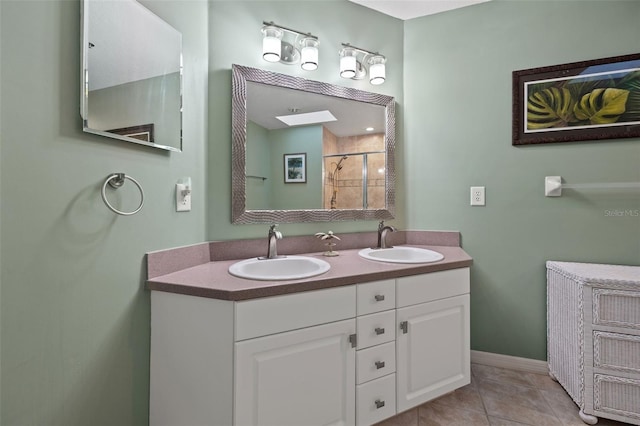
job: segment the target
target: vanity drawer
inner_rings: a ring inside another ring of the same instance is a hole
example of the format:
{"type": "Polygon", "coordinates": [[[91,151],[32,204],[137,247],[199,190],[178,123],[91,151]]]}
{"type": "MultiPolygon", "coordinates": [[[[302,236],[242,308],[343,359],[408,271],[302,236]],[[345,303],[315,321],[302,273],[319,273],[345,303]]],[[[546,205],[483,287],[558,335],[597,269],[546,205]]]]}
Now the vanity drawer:
{"type": "Polygon", "coordinates": [[[357,351],[356,356],[356,362],[357,384],[361,384],[386,375],[395,372],[396,367],[395,356],[395,342],[391,342],[376,346],[366,349],[357,351]]]}
{"type": "Polygon", "coordinates": [[[607,288],[593,288],[593,324],[628,328],[640,330],[640,291],[611,289],[607,288]]]}
{"type": "Polygon", "coordinates": [[[391,309],[395,309],[395,280],[392,279],[361,284],[357,284],[357,315],[364,315],[391,309]]]}
{"type": "Polygon", "coordinates": [[[397,281],[396,292],[397,307],[403,307],[465,294],[470,292],[470,275],[469,268],[460,268],[450,270],[434,272],[420,275],[399,278],[397,281]]]}
{"type": "Polygon", "coordinates": [[[391,374],[356,387],[356,424],[359,426],[367,426],[379,422],[396,414],[396,407],[395,374],[391,374]]]}
{"type": "Polygon", "coordinates": [[[346,319],[355,317],[356,295],[355,285],[342,287],[298,293],[236,302],[235,315],[235,341],[248,339],[346,319]]]}
{"type": "Polygon", "coordinates": [[[395,310],[383,312],[357,317],[357,349],[362,349],[388,342],[395,340],[395,310]]]}

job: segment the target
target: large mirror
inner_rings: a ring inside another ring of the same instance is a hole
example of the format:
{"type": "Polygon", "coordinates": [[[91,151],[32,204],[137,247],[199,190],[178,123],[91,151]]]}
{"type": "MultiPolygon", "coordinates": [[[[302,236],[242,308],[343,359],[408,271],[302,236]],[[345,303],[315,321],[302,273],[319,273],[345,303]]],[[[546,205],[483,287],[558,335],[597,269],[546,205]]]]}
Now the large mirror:
{"type": "Polygon", "coordinates": [[[178,31],[135,0],[82,0],[81,81],[81,113],[84,131],[113,138],[173,151],[182,151],[182,36],[178,31]]]}
{"type": "Polygon", "coordinates": [[[394,160],[395,138],[395,103],[393,97],[237,65],[232,66],[232,223],[273,223],[351,220],[375,220],[392,218],[395,210],[395,173],[394,160]]]}

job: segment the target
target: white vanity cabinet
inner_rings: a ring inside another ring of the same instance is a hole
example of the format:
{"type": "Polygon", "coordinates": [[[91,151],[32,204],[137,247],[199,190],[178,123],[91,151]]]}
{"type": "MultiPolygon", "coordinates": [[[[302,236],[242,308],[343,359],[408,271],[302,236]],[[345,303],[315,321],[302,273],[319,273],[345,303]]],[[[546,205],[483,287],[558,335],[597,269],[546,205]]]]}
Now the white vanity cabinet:
{"type": "Polygon", "coordinates": [[[469,383],[469,268],[460,268],[420,275],[235,302],[157,291],[152,291],[150,426],[179,424],[252,426],[277,425],[371,425],[469,383]]]}
{"type": "Polygon", "coordinates": [[[246,301],[236,303],[236,341],[235,345],[234,386],[234,424],[245,426],[353,425],[355,421],[355,359],[356,353],[355,286],[349,286],[246,301]]]}
{"type": "Polygon", "coordinates": [[[355,375],[356,291],[353,285],[235,302],[156,291],[151,292],[150,425],[246,426],[251,425],[355,425],[355,375]]]}
{"type": "Polygon", "coordinates": [[[355,420],[355,351],[347,339],[355,330],[355,320],[342,321],[254,339],[236,343],[234,416],[236,425],[271,425],[288,426],[311,425],[352,425],[355,420]]]}
{"type": "Polygon", "coordinates": [[[469,268],[463,268],[397,279],[397,320],[399,327],[396,344],[397,352],[397,411],[401,412],[445,394],[470,383],[470,373],[469,268]]]}
{"type": "Polygon", "coordinates": [[[395,358],[396,314],[395,305],[396,279],[357,284],[357,339],[356,416],[356,425],[364,426],[379,422],[396,414],[396,365],[395,358]]]}

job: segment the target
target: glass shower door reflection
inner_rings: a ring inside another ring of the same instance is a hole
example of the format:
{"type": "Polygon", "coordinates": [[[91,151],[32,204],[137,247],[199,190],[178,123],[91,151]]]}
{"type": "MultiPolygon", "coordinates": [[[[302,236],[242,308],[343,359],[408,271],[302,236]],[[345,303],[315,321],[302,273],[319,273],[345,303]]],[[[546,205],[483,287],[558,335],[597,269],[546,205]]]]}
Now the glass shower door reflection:
{"type": "Polygon", "coordinates": [[[323,207],[327,209],[378,209],[385,208],[385,153],[374,152],[324,156],[324,164],[323,207]],[[366,180],[367,184],[363,185],[366,180]]]}

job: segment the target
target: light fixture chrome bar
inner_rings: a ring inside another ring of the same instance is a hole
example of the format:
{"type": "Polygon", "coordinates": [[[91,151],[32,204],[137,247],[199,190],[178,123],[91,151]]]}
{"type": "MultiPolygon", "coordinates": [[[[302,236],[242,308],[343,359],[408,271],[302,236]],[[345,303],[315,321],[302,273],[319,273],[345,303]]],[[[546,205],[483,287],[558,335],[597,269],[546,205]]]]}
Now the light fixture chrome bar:
{"type": "Polygon", "coordinates": [[[378,52],[373,52],[366,49],[363,49],[359,47],[354,46],[349,43],[342,43],[342,46],[346,48],[350,48],[358,51],[362,53],[373,55],[380,55],[380,53],[378,52]]]}
{"type": "Polygon", "coordinates": [[[277,24],[272,21],[266,22],[268,21],[263,21],[263,25],[276,27],[288,32],[308,37],[318,40],[318,37],[310,33],[303,32],[287,27],[277,24]]]}

